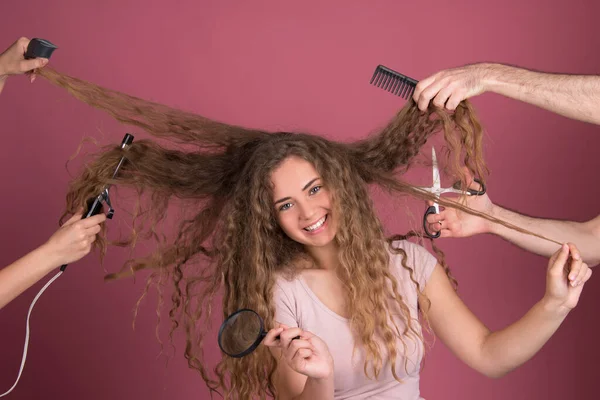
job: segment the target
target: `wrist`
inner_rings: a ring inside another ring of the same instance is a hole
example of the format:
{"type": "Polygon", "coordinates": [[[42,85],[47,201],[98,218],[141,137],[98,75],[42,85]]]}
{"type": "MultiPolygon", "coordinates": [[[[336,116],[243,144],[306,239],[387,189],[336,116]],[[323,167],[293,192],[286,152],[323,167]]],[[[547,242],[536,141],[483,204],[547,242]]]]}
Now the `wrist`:
{"type": "Polygon", "coordinates": [[[55,250],[53,249],[52,244],[46,243],[41,246],[35,250],[40,260],[40,265],[44,268],[45,272],[49,272],[58,267],[62,265],[62,261],[55,250]]]}
{"type": "Polygon", "coordinates": [[[504,83],[503,76],[503,67],[501,64],[489,63],[485,63],[484,66],[485,73],[483,74],[482,85],[484,89],[484,92],[497,92],[504,83]]]}
{"type": "Polygon", "coordinates": [[[310,376],[308,377],[316,382],[314,383],[322,384],[324,385],[333,382],[334,372],[333,360],[328,361],[328,367],[326,370],[324,369],[320,371],[315,375],[317,376],[310,376]]]}
{"type": "Polygon", "coordinates": [[[298,400],[306,398],[311,399],[333,399],[335,389],[333,371],[329,376],[325,377],[319,378],[308,377],[308,378],[305,384],[303,392],[300,396],[296,398],[298,400]]]}
{"type": "Polygon", "coordinates": [[[567,316],[571,309],[563,305],[563,301],[560,300],[547,295],[545,295],[539,303],[544,312],[550,316],[550,317],[554,317],[558,318],[563,319],[567,316]]]}
{"type": "MultiPolygon", "coordinates": [[[[482,233],[499,234],[499,229],[501,229],[502,225],[488,220],[484,220],[483,229],[482,233]]],[[[498,214],[501,209],[492,203],[487,213],[490,217],[498,218],[498,214]]]]}

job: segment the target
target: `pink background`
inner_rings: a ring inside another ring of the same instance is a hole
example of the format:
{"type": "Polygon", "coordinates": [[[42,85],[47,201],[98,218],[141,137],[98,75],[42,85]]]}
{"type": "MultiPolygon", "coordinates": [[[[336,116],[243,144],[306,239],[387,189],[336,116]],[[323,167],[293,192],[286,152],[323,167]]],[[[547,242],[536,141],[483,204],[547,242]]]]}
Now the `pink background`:
{"type": "MultiPolygon", "coordinates": [[[[282,129],[319,133],[342,140],[356,139],[383,125],[405,102],[367,84],[375,66],[380,63],[420,80],[442,68],[480,61],[497,61],[552,72],[598,73],[600,40],[596,27],[600,3],[544,0],[465,1],[328,1],[279,2],[275,1],[176,1],[106,0],[98,2],[66,0],[47,1],[31,0],[3,4],[0,28],[0,48],[4,49],[21,35],[46,38],[60,46],[50,62],[60,71],[138,96],[190,110],[218,120],[271,130],[282,129]]],[[[88,257],[73,266],[41,296],[31,318],[32,336],[24,375],[9,399],[203,399],[209,397],[201,378],[185,364],[180,340],[167,368],[154,334],[156,316],[153,296],[142,305],[135,332],[131,328],[133,306],[144,286],[143,279],[104,284],[102,268],[95,257],[88,257]]],[[[0,265],[6,265],[45,241],[56,228],[68,179],[64,165],[84,135],[94,135],[103,143],[119,143],[126,131],[104,115],[86,106],[41,79],[31,86],[24,77],[10,78],[0,99],[2,134],[0,180],[3,186],[0,265]]],[[[599,127],[577,122],[490,93],[472,100],[486,129],[486,154],[492,174],[489,180],[489,194],[495,202],[531,215],[582,221],[598,215],[599,127]]],[[[422,396],[431,399],[594,399],[599,353],[596,305],[600,298],[600,280],[592,278],[584,291],[580,304],[537,356],[502,380],[491,380],[464,366],[438,341],[426,361],[422,379],[422,396]]],[[[499,329],[521,317],[544,293],[546,259],[525,252],[492,235],[467,239],[439,241],[459,281],[462,298],[490,328],[499,329]]],[[[43,281],[0,311],[0,393],[12,386],[20,364],[27,308],[43,281]]],[[[105,267],[114,271],[125,258],[117,252],[110,253],[105,267]]],[[[389,230],[406,231],[402,214],[397,214],[389,230]]],[[[124,223],[125,215],[117,212],[112,227],[124,223]]],[[[420,204],[414,211],[418,220],[425,207],[420,204]]],[[[217,360],[216,349],[209,358],[217,360]]]]}

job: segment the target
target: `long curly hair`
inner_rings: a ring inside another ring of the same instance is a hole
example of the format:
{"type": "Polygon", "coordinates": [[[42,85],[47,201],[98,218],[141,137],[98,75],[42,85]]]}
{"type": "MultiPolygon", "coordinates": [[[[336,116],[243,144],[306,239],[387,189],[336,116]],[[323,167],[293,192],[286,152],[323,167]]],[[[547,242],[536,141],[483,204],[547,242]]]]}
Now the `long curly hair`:
{"type": "MultiPolygon", "coordinates": [[[[63,219],[74,213],[108,184],[133,189],[138,200],[132,233],[127,239],[112,244],[133,247],[140,236],[157,241],[156,250],[145,256],[128,260],[120,271],[106,276],[107,280],[128,276],[142,270],[151,270],[144,295],[152,285],[170,284],[172,296],[163,295],[159,304],[168,304],[172,332],[182,328],[186,335],[185,356],[190,367],[198,370],[211,391],[222,390],[225,398],[264,398],[276,395],[272,378],[278,361],[262,346],[242,359],[224,356],[211,374],[206,364],[203,351],[214,298],[221,297],[223,318],[242,308],[253,309],[264,318],[267,327],[273,327],[275,312],[273,290],[276,278],[282,275],[294,276],[301,262],[310,261],[302,245],[287,237],[277,223],[272,195],[271,172],[286,159],[294,155],[312,163],[331,194],[333,211],[340,218],[335,239],[339,247],[340,278],[347,288],[347,306],[357,345],[364,348],[366,356],[364,371],[367,376],[377,377],[386,361],[378,342],[383,342],[395,378],[399,380],[395,360],[404,349],[395,348],[398,341],[406,348],[406,339],[424,340],[414,322],[389,266],[390,241],[420,234],[415,232],[387,239],[369,195],[369,186],[376,185],[392,193],[407,195],[426,200],[436,200],[431,194],[402,180],[400,176],[410,168],[423,145],[434,133],[443,132],[446,145],[447,174],[459,180],[466,188],[465,170],[485,181],[487,171],[482,154],[482,129],[468,101],[462,102],[453,114],[433,107],[426,112],[420,112],[412,100],[381,130],[355,143],[340,143],[310,134],[253,130],[226,124],[98,86],[45,68],[36,72],[82,101],[107,112],[120,122],[135,126],[163,141],[144,139],[136,141],[125,150],[113,145],[101,148],[70,183],[63,219]],[[159,228],[171,206],[186,211],[171,240],[159,228]],[[127,160],[116,179],[111,178],[114,167],[124,154],[127,160]],[[390,325],[391,313],[402,315],[403,326],[390,325]]],[[[526,231],[465,207],[461,201],[437,199],[440,204],[459,209],[520,231],[526,231]]],[[[104,228],[95,245],[103,256],[108,244],[104,228]]],[[[407,265],[405,252],[398,250],[415,284],[414,266],[407,265]]],[[[439,259],[449,273],[441,252],[436,248],[439,259]]]]}

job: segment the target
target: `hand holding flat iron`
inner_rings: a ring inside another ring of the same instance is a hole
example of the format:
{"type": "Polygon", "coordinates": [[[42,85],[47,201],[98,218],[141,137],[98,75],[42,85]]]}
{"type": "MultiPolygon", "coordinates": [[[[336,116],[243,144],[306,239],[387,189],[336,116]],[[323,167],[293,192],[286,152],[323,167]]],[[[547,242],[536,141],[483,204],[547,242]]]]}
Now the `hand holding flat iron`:
{"type": "MultiPolygon", "coordinates": [[[[26,59],[25,56],[30,40],[25,37],[21,37],[0,55],[0,81],[5,80],[10,75],[22,74],[44,66],[49,62],[48,58],[40,58],[26,59]]],[[[35,79],[35,75],[31,73],[29,78],[32,83],[35,79]]]]}

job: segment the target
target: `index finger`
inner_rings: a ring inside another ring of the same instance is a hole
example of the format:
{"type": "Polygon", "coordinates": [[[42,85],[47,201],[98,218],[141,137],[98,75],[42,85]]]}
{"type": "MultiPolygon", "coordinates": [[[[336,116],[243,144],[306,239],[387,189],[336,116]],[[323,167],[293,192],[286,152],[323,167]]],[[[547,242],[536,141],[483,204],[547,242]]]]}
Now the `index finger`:
{"type": "Polygon", "coordinates": [[[30,39],[26,37],[20,37],[16,42],[17,46],[19,46],[22,51],[22,55],[23,54],[25,53],[30,42],[30,39]]]}
{"type": "Polygon", "coordinates": [[[413,100],[418,103],[418,101],[422,91],[432,84],[435,80],[435,75],[432,75],[427,78],[422,80],[417,84],[413,93],[413,100]]]}
{"type": "Polygon", "coordinates": [[[280,333],[284,331],[284,327],[279,327],[281,328],[276,328],[269,330],[263,341],[263,345],[270,347],[280,346],[280,340],[277,339],[280,333]]]}
{"type": "Polygon", "coordinates": [[[83,209],[79,209],[76,213],[71,216],[63,225],[64,226],[69,225],[72,223],[81,219],[83,215],[83,209]]]}
{"type": "Polygon", "coordinates": [[[101,223],[105,221],[106,219],[106,215],[102,213],[86,218],[78,222],[84,228],[88,228],[101,223]]]}
{"type": "Polygon", "coordinates": [[[282,348],[287,349],[292,341],[295,337],[302,336],[304,332],[301,328],[288,328],[290,329],[286,329],[279,335],[282,348]]]}

